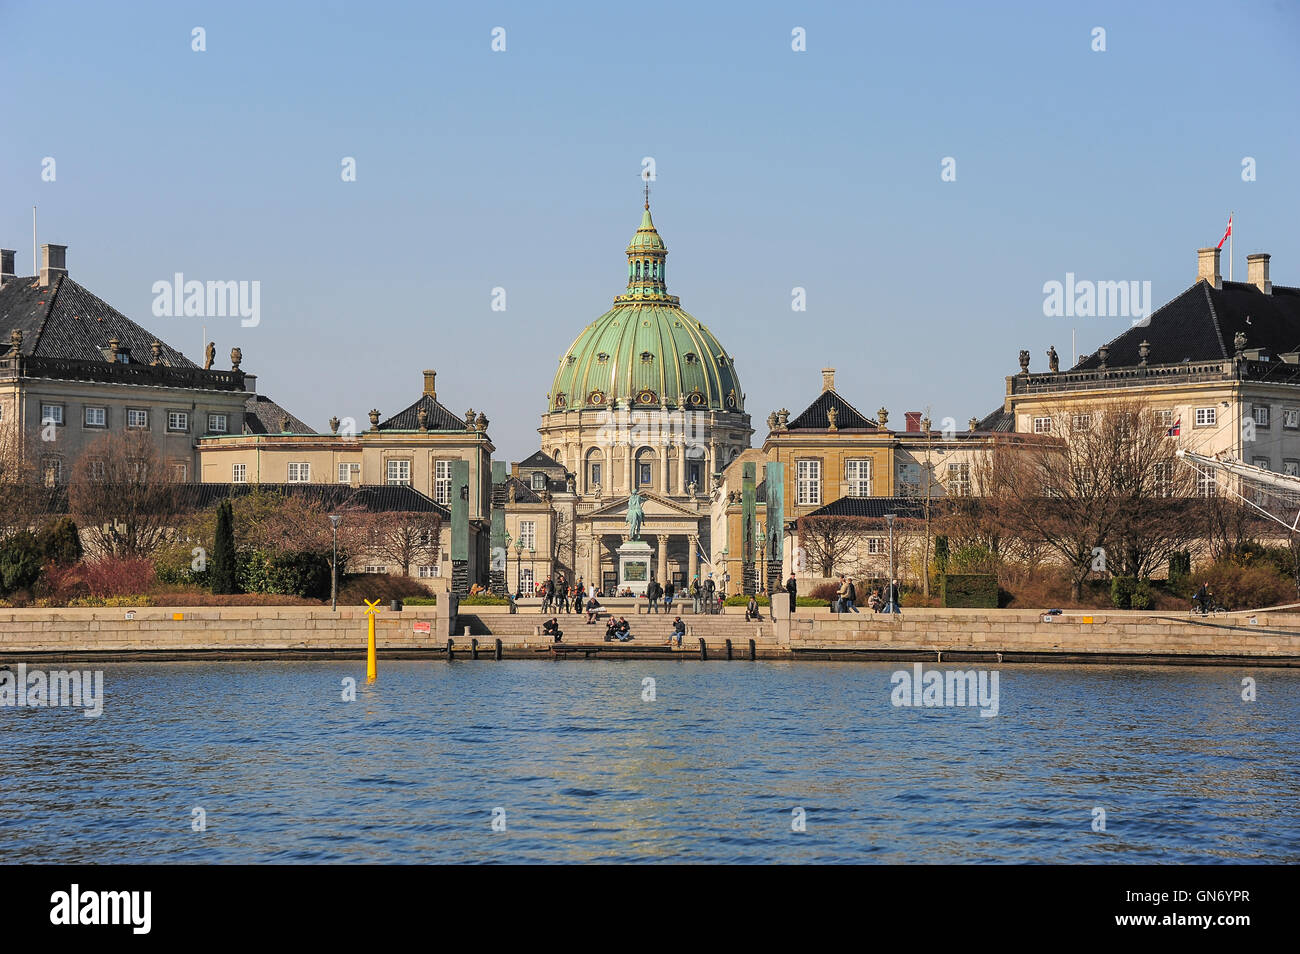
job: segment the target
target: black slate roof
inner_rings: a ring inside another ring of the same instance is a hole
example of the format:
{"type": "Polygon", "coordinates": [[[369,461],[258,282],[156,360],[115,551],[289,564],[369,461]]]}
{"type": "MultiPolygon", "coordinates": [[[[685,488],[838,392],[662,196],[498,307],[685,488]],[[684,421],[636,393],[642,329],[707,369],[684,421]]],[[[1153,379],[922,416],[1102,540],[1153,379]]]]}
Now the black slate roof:
{"type": "MultiPolygon", "coordinates": [[[[19,277],[0,288],[0,352],[8,352],[11,331],[16,329],[23,333],[22,354],[39,357],[107,362],[105,354],[109,340],[116,337],[119,341],[119,351],[128,351],[131,362],[145,365],[152,361],[151,343],[158,337],[128,318],[66,275],[61,275],[50,286],[40,287],[38,277],[19,277]]],[[[196,368],[196,364],[160,339],[162,364],[173,367],[196,368]]]]}
{"type": "Polygon", "coordinates": [[[1006,411],[1001,407],[999,407],[979,421],[976,429],[981,432],[1012,433],[1015,429],[1015,420],[1014,415],[1006,411]]]}
{"type": "MultiPolygon", "coordinates": [[[[1208,282],[1199,281],[1152,313],[1147,324],[1130,327],[1108,343],[1107,368],[1139,366],[1139,345],[1144,339],[1151,345],[1147,363],[1154,365],[1231,359],[1235,353],[1234,338],[1238,332],[1245,333],[1247,349],[1263,348],[1272,356],[1300,350],[1300,288],[1274,285],[1268,295],[1248,283],[1224,281],[1221,289],[1214,289],[1208,282]]],[[[1096,353],[1081,358],[1073,370],[1096,370],[1101,362],[1096,353]]]]}
{"type": "Polygon", "coordinates": [[[509,487],[513,485],[516,491],[515,503],[542,503],[541,495],[531,489],[529,481],[516,477],[510,476],[505,483],[507,493],[506,500],[508,501],[509,487]]]}
{"type": "Polygon", "coordinates": [[[924,519],[924,503],[922,498],[910,497],[842,497],[804,516],[810,517],[831,516],[844,516],[874,518],[882,518],[889,513],[894,513],[901,519],[924,519]]]}
{"type": "Polygon", "coordinates": [[[378,430],[401,430],[414,431],[419,429],[419,409],[423,406],[427,412],[426,426],[432,431],[464,431],[468,429],[464,418],[456,415],[428,394],[423,394],[415,403],[378,424],[378,430]]]}
{"type": "Polygon", "coordinates": [[[362,508],[369,512],[401,512],[434,513],[450,521],[450,510],[408,485],[362,485],[358,487],[333,483],[199,483],[181,485],[180,490],[182,505],[196,509],[206,509],[225,499],[261,492],[305,498],[328,509],[362,508]]]}
{"type": "Polygon", "coordinates": [[[789,422],[787,430],[826,430],[829,426],[827,412],[833,406],[837,408],[836,426],[838,430],[865,429],[874,429],[878,427],[878,423],[861,414],[852,405],[831,389],[822,392],[814,402],[800,414],[789,422]]]}
{"type": "Polygon", "coordinates": [[[563,466],[552,457],[539,450],[525,459],[519,462],[519,468],[558,468],[562,470],[563,466]]]}
{"type": "Polygon", "coordinates": [[[310,434],[317,433],[315,429],[287,411],[269,398],[262,395],[253,395],[245,402],[244,434],[276,434],[287,433],[310,434]],[[288,421],[288,432],[284,430],[286,417],[288,421]]]}

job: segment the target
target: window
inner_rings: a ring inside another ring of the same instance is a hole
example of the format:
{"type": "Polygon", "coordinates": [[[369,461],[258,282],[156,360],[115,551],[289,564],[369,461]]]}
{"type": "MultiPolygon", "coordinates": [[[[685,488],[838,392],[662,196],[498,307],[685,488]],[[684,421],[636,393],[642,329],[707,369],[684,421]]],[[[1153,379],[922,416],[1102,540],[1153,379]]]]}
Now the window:
{"type": "Polygon", "coordinates": [[[89,463],[88,470],[88,474],[91,480],[103,480],[106,472],[106,465],[104,460],[100,459],[92,459],[89,463]]]}
{"type": "Polygon", "coordinates": [[[419,565],[417,572],[419,578],[431,578],[440,576],[440,565],[436,564],[430,565],[419,565]]]}
{"type": "Polygon", "coordinates": [[[387,485],[409,485],[411,481],[410,476],[410,460],[388,460],[387,465],[387,485]]]}
{"type": "Polygon", "coordinates": [[[1267,457],[1252,457],[1252,464],[1253,466],[1267,470],[1270,469],[1270,459],[1267,457]]]}
{"type": "Polygon", "coordinates": [[[1300,409],[1292,408],[1284,408],[1282,422],[1284,428],[1289,429],[1300,429],[1300,409]]]}
{"type": "Polygon", "coordinates": [[[170,432],[181,432],[188,431],[189,425],[189,416],[188,412],[182,411],[173,411],[169,410],[167,413],[167,430],[170,432]]]}
{"type": "Polygon", "coordinates": [[[247,464],[237,463],[232,465],[232,483],[246,483],[247,464]]]}
{"type": "Polygon", "coordinates": [[[534,490],[546,490],[546,476],[543,472],[532,473],[531,482],[531,488],[534,490]]]}
{"type": "Polygon", "coordinates": [[[701,482],[700,477],[701,465],[698,461],[688,462],[688,482],[692,483],[698,488],[701,482]]]}
{"type": "Polygon", "coordinates": [[[1173,426],[1175,419],[1173,409],[1159,409],[1154,412],[1158,424],[1167,430],[1173,426]]]}
{"type": "Polygon", "coordinates": [[[866,539],[867,547],[867,553],[870,555],[879,555],[886,552],[886,546],[885,539],[881,537],[870,537],[866,539]]]}
{"type": "Polygon", "coordinates": [[[211,433],[226,433],[228,430],[228,416],[224,414],[211,413],[207,415],[207,430],[211,433]]]}
{"type": "Polygon", "coordinates": [[[821,505],[821,459],[804,459],[796,461],[796,504],[801,505],[821,505]]]}
{"type": "Polygon", "coordinates": [[[522,520],[519,525],[519,540],[522,545],[522,549],[531,551],[536,549],[536,522],[531,520],[522,520]]]}
{"type": "Polygon", "coordinates": [[[1292,459],[1285,459],[1283,462],[1283,473],[1288,476],[1296,477],[1300,477],[1300,460],[1292,459]]]}
{"type": "Polygon", "coordinates": [[[920,492],[920,465],[916,463],[903,463],[898,465],[898,495],[903,496],[918,496],[920,492]]]}
{"type": "Polygon", "coordinates": [[[387,573],[387,565],[381,565],[371,564],[364,566],[363,571],[369,574],[383,574],[387,573]]]}
{"type": "Polygon", "coordinates": [[[1050,417],[1035,417],[1033,420],[1032,431],[1036,434],[1050,433],[1052,429],[1051,424],[1052,422],[1050,417]]]}
{"type": "Polygon", "coordinates": [[[1090,429],[1092,424],[1092,415],[1088,413],[1082,413],[1080,414],[1073,414],[1071,420],[1071,429],[1077,431],[1090,429]]]}
{"type": "Polygon", "coordinates": [[[53,404],[41,404],[41,425],[53,424],[61,426],[64,422],[64,409],[63,405],[53,404]]]}
{"type": "Polygon", "coordinates": [[[970,467],[969,463],[948,463],[947,494],[954,496],[970,496],[971,490],[970,467]]]}
{"type": "Polygon", "coordinates": [[[519,585],[519,589],[526,596],[532,596],[534,591],[534,576],[532,568],[524,567],[519,570],[519,574],[520,580],[519,585]]]}
{"type": "Polygon", "coordinates": [[[360,466],[358,463],[345,463],[338,464],[337,471],[337,483],[351,483],[351,478],[353,474],[359,474],[360,466]]]}
{"type": "Polygon", "coordinates": [[[131,429],[147,429],[149,426],[148,411],[144,409],[132,408],[128,408],[127,413],[127,427],[131,429]]]}
{"type": "Polygon", "coordinates": [[[1172,475],[1173,463],[1168,461],[1160,461],[1153,464],[1153,477],[1152,488],[1155,497],[1168,497],[1172,495],[1172,475]]]}
{"type": "Polygon", "coordinates": [[[872,463],[871,459],[850,459],[845,462],[846,468],[845,476],[847,484],[847,496],[852,497],[867,497],[871,495],[872,463]]]}
{"type": "Polygon", "coordinates": [[[46,487],[53,487],[58,485],[61,481],[61,461],[57,458],[46,458],[43,463],[43,479],[46,487]]]}
{"type": "Polygon", "coordinates": [[[1195,427],[1215,426],[1217,420],[1217,409],[1213,407],[1201,407],[1195,409],[1195,427]]]}
{"type": "Polygon", "coordinates": [[[1253,419],[1257,427],[1267,428],[1270,424],[1270,406],[1266,405],[1253,405],[1252,412],[1253,419]]]}
{"type": "Polygon", "coordinates": [[[1212,497],[1217,496],[1217,488],[1215,476],[1213,472],[1198,472],[1197,483],[1197,497],[1212,497]]]}
{"type": "Polygon", "coordinates": [[[287,482],[301,482],[305,483],[310,482],[310,464],[305,462],[291,462],[286,466],[288,467],[287,478],[287,482]]]}
{"type": "Polygon", "coordinates": [[[438,504],[449,506],[451,502],[451,488],[452,462],[448,460],[437,460],[435,464],[434,499],[438,504]]]}
{"type": "Polygon", "coordinates": [[[650,486],[651,482],[651,465],[648,463],[638,463],[638,477],[637,482],[638,486],[650,486]]]}
{"type": "Polygon", "coordinates": [[[592,463],[590,466],[590,484],[592,487],[601,485],[601,463],[592,463]]]}
{"type": "Polygon", "coordinates": [[[88,406],[84,408],[83,419],[84,427],[101,428],[106,427],[107,421],[106,407],[88,406]]]}
{"type": "Polygon", "coordinates": [[[185,482],[188,478],[188,464],[184,462],[174,462],[169,465],[169,471],[173,480],[180,482],[185,482]]]}

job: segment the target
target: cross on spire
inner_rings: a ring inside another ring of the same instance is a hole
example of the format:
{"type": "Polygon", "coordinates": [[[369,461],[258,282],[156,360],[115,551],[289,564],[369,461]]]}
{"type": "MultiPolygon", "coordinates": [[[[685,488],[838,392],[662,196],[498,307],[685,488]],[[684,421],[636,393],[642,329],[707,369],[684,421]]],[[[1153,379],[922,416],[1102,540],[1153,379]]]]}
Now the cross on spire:
{"type": "Polygon", "coordinates": [[[643,175],[645,182],[645,209],[649,211],[649,192],[650,172],[647,170],[643,175]]]}

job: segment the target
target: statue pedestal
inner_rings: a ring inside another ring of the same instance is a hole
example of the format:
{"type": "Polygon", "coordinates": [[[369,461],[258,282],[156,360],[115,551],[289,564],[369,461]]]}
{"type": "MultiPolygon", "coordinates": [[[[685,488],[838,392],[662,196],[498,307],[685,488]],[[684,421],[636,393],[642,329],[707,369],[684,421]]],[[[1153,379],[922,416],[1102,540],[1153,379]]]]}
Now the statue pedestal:
{"type": "Polygon", "coordinates": [[[633,540],[625,542],[616,549],[619,568],[618,585],[621,592],[625,586],[638,596],[645,594],[651,574],[651,566],[652,548],[645,540],[633,540]]]}

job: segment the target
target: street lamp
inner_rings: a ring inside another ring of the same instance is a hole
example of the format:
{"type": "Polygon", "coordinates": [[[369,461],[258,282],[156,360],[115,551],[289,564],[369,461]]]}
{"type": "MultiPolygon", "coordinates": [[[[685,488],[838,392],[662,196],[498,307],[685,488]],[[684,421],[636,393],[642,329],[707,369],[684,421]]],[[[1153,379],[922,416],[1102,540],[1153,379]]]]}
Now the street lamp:
{"type": "Polygon", "coordinates": [[[521,568],[522,554],[524,546],[522,536],[514,542],[517,558],[517,571],[516,575],[517,579],[517,583],[516,590],[521,596],[528,595],[523,593],[522,586],[522,572],[521,568]]]}
{"type": "Polygon", "coordinates": [[[887,607],[889,612],[893,613],[897,612],[892,599],[894,579],[894,550],[893,535],[895,514],[889,512],[885,517],[889,533],[889,581],[886,588],[887,607]]]}
{"type": "Polygon", "coordinates": [[[331,566],[331,593],[332,611],[337,611],[337,531],[342,518],[337,514],[329,514],[329,520],[332,528],[333,544],[333,558],[331,566]]]}

